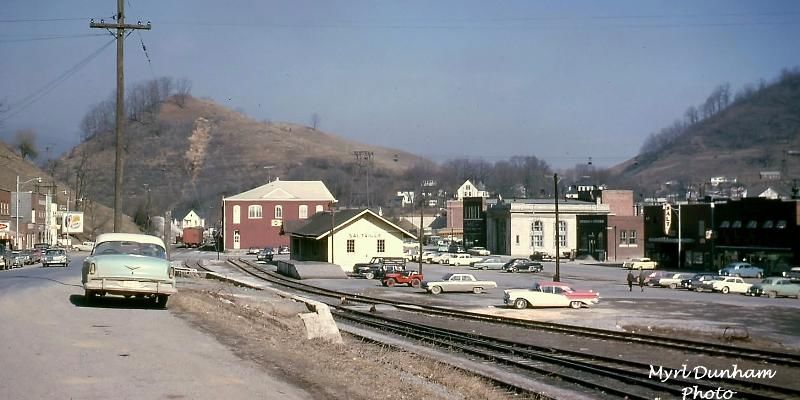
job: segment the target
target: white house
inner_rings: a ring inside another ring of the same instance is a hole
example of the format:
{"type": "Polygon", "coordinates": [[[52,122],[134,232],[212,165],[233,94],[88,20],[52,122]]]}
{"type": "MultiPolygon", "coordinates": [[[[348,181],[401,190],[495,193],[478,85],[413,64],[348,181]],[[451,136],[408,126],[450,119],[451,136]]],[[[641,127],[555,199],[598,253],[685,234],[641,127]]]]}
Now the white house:
{"type": "Polygon", "coordinates": [[[205,227],[205,220],[201,218],[196,214],[194,210],[190,210],[186,216],[181,220],[181,228],[196,227],[205,227]]]}
{"type": "Polygon", "coordinates": [[[327,211],[320,212],[297,224],[287,224],[284,231],[291,236],[290,246],[291,258],[300,261],[324,261],[339,265],[346,272],[352,271],[353,264],[367,261],[376,256],[403,257],[403,243],[406,238],[416,240],[416,236],[368,209],[346,209],[333,212],[327,211]]]}
{"type": "Polygon", "coordinates": [[[486,191],[484,186],[480,183],[477,185],[473,184],[470,180],[466,180],[458,189],[456,195],[456,200],[463,200],[464,197],[479,197],[488,198],[488,192],[486,191]]]}

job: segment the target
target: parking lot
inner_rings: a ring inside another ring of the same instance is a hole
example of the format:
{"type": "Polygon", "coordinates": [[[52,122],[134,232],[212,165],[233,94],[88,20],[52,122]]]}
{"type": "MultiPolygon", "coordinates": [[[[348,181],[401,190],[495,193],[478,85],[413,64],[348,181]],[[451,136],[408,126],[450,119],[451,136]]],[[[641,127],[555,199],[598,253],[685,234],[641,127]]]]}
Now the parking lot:
{"type": "MultiPolygon", "coordinates": [[[[469,272],[480,280],[494,280],[499,286],[482,294],[462,293],[447,293],[436,296],[410,287],[384,288],[379,281],[354,278],[343,280],[318,279],[305,281],[326,288],[438,305],[464,307],[478,311],[539,320],[612,329],[665,331],[672,330],[689,334],[697,333],[716,336],[732,332],[736,335],[748,334],[753,341],[766,345],[784,346],[800,349],[800,320],[796,317],[800,309],[800,300],[793,298],[750,297],[738,294],[700,293],[683,290],[647,286],[642,293],[637,285],[629,292],[626,280],[627,270],[617,267],[566,262],[560,265],[561,280],[576,289],[593,290],[600,293],[601,301],[595,307],[577,310],[536,308],[523,310],[509,309],[503,303],[503,289],[528,287],[538,280],[552,280],[555,268],[555,262],[545,262],[543,273],[509,273],[491,270],[472,270],[468,267],[452,267],[435,264],[423,264],[422,269],[427,280],[436,279],[449,272],[469,272]]],[[[418,269],[418,263],[408,262],[407,269],[418,269]]],[[[745,279],[755,284],[759,279],[745,279]]]]}

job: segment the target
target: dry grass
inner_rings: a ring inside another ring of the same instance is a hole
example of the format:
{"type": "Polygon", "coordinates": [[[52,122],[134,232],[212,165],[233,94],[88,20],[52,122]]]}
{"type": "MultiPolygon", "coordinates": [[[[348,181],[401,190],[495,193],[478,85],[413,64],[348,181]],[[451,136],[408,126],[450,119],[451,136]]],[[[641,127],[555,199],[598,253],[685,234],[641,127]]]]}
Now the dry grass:
{"type": "Polygon", "coordinates": [[[467,374],[447,365],[410,353],[368,343],[346,335],[341,346],[318,340],[306,340],[302,323],[296,315],[300,306],[284,299],[275,298],[264,301],[235,296],[218,291],[184,289],[173,301],[172,310],[229,346],[242,358],[254,361],[270,373],[309,391],[314,397],[332,399],[497,399],[520,398],[499,391],[483,379],[467,374]]]}

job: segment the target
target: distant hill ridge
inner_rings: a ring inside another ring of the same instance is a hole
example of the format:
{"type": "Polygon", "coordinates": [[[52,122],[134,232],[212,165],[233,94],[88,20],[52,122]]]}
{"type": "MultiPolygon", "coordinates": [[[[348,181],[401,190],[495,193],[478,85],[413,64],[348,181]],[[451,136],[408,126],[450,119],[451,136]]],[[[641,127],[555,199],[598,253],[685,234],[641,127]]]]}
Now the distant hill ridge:
{"type": "MultiPolygon", "coordinates": [[[[323,180],[337,198],[353,191],[351,184],[356,174],[353,151],[367,151],[373,153],[371,173],[375,176],[397,174],[419,164],[430,164],[430,161],[403,151],[362,144],[306,126],[291,123],[261,122],[207,100],[188,97],[180,102],[164,101],[151,118],[141,118],[144,122],[128,122],[125,134],[126,139],[124,209],[127,214],[133,215],[147,207],[152,215],[155,210],[182,210],[194,209],[203,217],[217,214],[221,196],[235,194],[263,184],[272,178],[323,180]]],[[[94,136],[77,146],[58,162],[59,179],[77,181],[88,196],[108,204],[113,203],[114,144],[113,133],[109,131],[94,136]]]]}
{"type": "Polygon", "coordinates": [[[760,171],[780,171],[782,184],[800,177],[800,133],[800,72],[786,73],[780,80],[757,91],[708,118],[691,125],[677,137],[654,151],[644,153],[610,169],[611,173],[632,186],[654,190],[669,180],[676,180],[684,185],[696,184],[717,176],[734,177],[748,186],[761,182],[760,171]]]}

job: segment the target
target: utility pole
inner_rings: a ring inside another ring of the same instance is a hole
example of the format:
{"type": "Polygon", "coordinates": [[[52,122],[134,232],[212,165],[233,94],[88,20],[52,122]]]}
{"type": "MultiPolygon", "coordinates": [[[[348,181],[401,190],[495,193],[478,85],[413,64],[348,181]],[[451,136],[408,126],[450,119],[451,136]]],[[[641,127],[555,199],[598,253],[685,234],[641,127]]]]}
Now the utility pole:
{"type": "Polygon", "coordinates": [[[560,282],[560,236],[559,211],[558,202],[559,198],[558,189],[558,175],[554,174],[553,178],[554,182],[554,193],[555,215],[555,248],[556,252],[555,263],[555,273],[553,279],[554,282],[560,282]]]}
{"type": "Polygon", "coordinates": [[[114,222],[113,226],[114,232],[120,232],[122,225],[122,196],[123,174],[123,133],[124,111],[124,49],[125,29],[133,30],[138,29],[151,30],[151,25],[149,21],[145,26],[140,21],[135,24],[124,24],[124,4],[125,0],[117,0],[117,6],[118,10],[115,18],[117,23],[105,23],[102,19],[99,24],[90,20],[90,28],[116,29],[115,37],[117,41],[116,68],[117,81],[116,94],[116,127],[115,131],[116,145],[115,179],[114,218],[114,222]]]}

